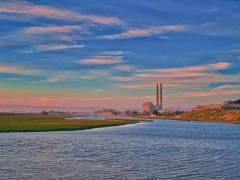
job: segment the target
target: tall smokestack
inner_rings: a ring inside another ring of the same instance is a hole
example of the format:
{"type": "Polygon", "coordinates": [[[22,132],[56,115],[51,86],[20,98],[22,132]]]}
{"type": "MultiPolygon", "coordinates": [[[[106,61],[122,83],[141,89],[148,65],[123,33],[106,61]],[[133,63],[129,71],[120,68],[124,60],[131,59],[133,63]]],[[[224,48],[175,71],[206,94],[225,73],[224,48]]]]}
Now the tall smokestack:
{"type": "Polygon", "coordinates": [[[162,83],[160,83],[160,99],[159,97],[160,105],[160,109],[163,109],[163,104],[162,91],[162,83]]]}
{"type": "Polygon", "coordinates": [[[156,105],[159,106],[159,90],[158,85],[157,83],[156,92],[156,105]]]}

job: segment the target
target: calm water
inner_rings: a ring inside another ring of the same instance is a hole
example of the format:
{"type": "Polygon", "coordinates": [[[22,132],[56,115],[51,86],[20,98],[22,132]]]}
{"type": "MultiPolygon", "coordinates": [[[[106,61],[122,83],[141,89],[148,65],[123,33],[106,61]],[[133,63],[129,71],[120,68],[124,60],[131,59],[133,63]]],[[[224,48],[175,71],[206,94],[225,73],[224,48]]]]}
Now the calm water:
{"type": "MultiPolygon", "coordinates": [[[[111,120],[111,118],[122,119],[140,119],[138,118],[134,118],[127,116],[85,116],[81,117],[77,117],[69,118],[65,118],[68,120],[105,120],[110,118],[111,120]]],[[[150,119],[145,119],[148,120],[150,119]]],[[[143,119],[142,117],[141,119],[143,119]]]]}
{"type": "Polygon", "coordinates": [[[113,116],[114,117],[102,116],[84,116],[82,117],[78,117],[68,118],[65,119],[69,120],[105,120],[107,118],[116,118],[113,116]]]}
{"type": "Polygon", "coordinates": [[[220,179],[240,179],[240,125],[213,123],[187,122],[170,121],[156,121],[152,123],[144,123],[117,127],[103,128],[83,131],[67,132],[23,133],[4,133],[0,134],[0,179],[132,179],[220,179]]]}

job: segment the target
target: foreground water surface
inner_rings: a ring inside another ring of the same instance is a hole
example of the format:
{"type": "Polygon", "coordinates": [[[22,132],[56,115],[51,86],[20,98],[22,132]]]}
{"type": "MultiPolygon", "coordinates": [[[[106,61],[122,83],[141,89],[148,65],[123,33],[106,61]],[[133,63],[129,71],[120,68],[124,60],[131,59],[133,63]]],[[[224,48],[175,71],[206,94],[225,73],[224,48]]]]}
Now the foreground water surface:
{"type": "Polygon", "coordinates": [[[240,179],[240,125],[216,123],[174,121],[166,120],[164,121],[155,121],[151,123],[144,123],[114,127],[102,128],[82,131],[66,132],[24,133],[0,133],[0,179],[132,179],[236,179],[240,179]]]}

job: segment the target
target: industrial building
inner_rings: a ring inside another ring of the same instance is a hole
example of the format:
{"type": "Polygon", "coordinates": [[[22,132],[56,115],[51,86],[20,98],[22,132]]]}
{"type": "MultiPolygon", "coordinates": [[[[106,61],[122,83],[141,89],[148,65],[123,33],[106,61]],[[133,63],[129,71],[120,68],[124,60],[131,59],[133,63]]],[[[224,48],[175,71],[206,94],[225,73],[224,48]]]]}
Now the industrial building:
{"type": "Polygon", "coordinates": [[[155,110],[162,110],[163,108],[163,102],[162,93],[163,95],[162,90],[162,83],[158,84],[160,85],[157,84],[156,89],[156,103],[154,107],[154,104],[151,102],[144,102],[142,105],[142,112],[151,112],[155,110]]]}
{"type": "Polygon", "coordinates": [[[163,105],[162,90],[162,83],[160,83],[159,87],[157,83],[156,90],[156,101],[155,110],[162,110],[163,109],[163,105]]]}
{"type": "Polygon", "coordinates": [[[150,112],[154,111],[155,108],[153,103],[151,102],[144,102],[142,105],[142,112],[150,112]]]}

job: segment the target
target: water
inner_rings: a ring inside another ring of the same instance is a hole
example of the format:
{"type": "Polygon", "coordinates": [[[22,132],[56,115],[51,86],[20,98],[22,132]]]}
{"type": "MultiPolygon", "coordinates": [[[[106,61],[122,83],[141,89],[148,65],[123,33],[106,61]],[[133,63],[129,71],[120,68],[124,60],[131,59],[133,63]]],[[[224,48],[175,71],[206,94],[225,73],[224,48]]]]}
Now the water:
{"type": "MultiPolygon", "coordinates": [[[[135,118],[127,116],[83,116],[82,117],[78,117],[68,118],[65,119],[69,120],[105,120],[110,118],[111,120],[112,118],[119,119],[135,119],[139,120],[139,118],[135,118]]],[[[144,120],[148,120],[150,119],[146,119],[144,120]]]]}
{"type": "Polygon", "coordinates": [[[105,116],[83,116],[82,117],[78,117],[68,118],[65,119],[69,120],[105,120],[107,118],[115,118],[115,116],[111,117],[105,116]]]}
{"type": "Polygon", "coordinates": [[[168,121],[160,121],[115,127],[102,128],[82,131],[66,132],[23,133],[4,133],[0,134],[0,179],[132,179],[228,179],[240,179],[240,125],[215,123],[168,121]]]}

